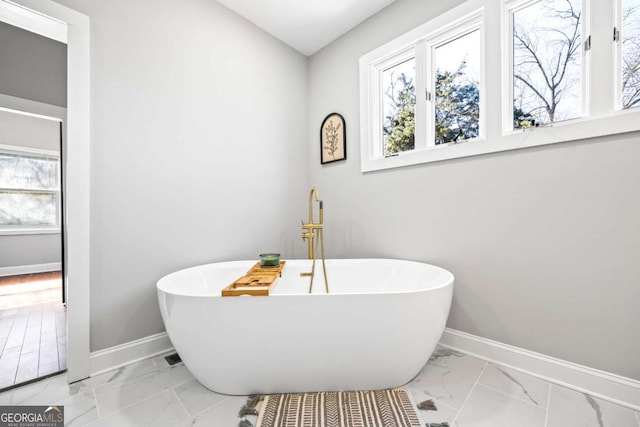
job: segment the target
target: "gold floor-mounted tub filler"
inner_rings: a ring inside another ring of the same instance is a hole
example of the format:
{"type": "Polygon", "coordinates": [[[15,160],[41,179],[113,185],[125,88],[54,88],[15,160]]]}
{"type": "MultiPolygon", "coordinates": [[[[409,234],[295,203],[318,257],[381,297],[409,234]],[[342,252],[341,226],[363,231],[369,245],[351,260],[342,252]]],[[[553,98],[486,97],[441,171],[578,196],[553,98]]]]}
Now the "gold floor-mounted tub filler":
{"type": "Polygon", "coordinates": [[[302,277],[310,277],[309,293],[312,293],[318,245],[318,241],[320,242],[323,273],[325,284],[325,289],[327,294],[329,293],[329,289],[325,262],[325,258],[323,236],[323,202],[319,197],[317,190],[314,186],[309,193],[309,219],[307,223],[302,222],[302,229],[307,231],[302,233],[303,240],[308,239],[308,258],[313,260],[311,272],[300,273],[302,277]],[[319,206],[318,224],[313,222],[313,195],[319,206]],[[314,239],[315,241],[315,248],[314,245],[314,239]]]}

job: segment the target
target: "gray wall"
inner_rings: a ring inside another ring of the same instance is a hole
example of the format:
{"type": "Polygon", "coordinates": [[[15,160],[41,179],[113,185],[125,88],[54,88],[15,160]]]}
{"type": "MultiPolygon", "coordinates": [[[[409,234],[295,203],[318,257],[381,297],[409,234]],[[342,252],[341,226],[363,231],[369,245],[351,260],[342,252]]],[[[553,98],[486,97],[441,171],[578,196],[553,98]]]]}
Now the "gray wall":
{"type": "MultiPolygon", "coordinates": [[[[11,235],[0,235],[0,268],[28,266],[61,262],[61,236],[59,232],[49,234],[11,235]]],[[[59,122],[12,113],[0,110],[0,145],[8,145],[59,151],[59,122]]],[[[4,45],[4,40],[0,38],[0,46],[4,45]]]]}
{"type": "Polygon", "coordinates": [[[44,264],[57,263],[61,263],[61,235],[58,233],[50,234],[12,235],[0,236],[0,268],[32,266],[44,264]]]}
{"type": "Polygon", "coordinates": [[[262,251],[277,251],[290,258],[304,254],[299,225],[306,211],[308,157],[306,143],[307,59],[212,0],[90,0],[62,0],[58,1],[91,17],[91,352],[164,331],[157,303],[156,283],[163,275],[189,266],[222,260],[255,259],[262,251]]]}
{"type": "Polygon", "coordinates": [[[640,335],[636,332],[640,321],[640,143],[638,133],[565,143],[543,148],[528,149],[365,174],[360,173],[358,73],[358,57],[462,1],[428,2],[421,0],[400,0],[310,58],[309,68],[309,142],[311,183],[317,186],[325,201],[326,247],[331,257],[388,257],[427,261],[451,270],[456,277],[454,299],[448,326],[465,332],[640,380],[640,335]],[[319,165],[318,130],[324,116],[334,110],[344,115],[347,123],[348,161],[323,166],[319,165]]]}
{"type": "Polygon", "coordinates": [[[66,45],[61,43],[12,26],[0,21],[0,93],[59,106],[66,106],[67,89],[66,84],[66,45]]]}

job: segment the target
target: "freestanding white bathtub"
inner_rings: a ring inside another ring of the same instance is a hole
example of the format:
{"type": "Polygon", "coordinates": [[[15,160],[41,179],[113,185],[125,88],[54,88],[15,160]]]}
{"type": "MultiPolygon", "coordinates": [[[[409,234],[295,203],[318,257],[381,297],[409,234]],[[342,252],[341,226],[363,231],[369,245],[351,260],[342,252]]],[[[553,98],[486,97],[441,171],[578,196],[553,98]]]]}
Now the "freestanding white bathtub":
{"type": "Polygon", "coordinates": [[[443,332],[451,304],[454,277],[449,271],[428,264],[398,260],[376,259],[337,259],[326,262],[330,293],[325,295],[321,264],[317,261],[313,295],[308,294],[309,277],[300,277],[301,272],[310,270],[311,260],[288,260],[282,275],[269,296],[220,297],[222,289],[246,273],[255,261],[222,262],[194,267],[167,275],[157,282],[160,311],[170,339],[188,369],[204,386],[219,393],[241,395],[289,392],[379,389],[397,387],[410,381],[427,362],[443,332]]]}

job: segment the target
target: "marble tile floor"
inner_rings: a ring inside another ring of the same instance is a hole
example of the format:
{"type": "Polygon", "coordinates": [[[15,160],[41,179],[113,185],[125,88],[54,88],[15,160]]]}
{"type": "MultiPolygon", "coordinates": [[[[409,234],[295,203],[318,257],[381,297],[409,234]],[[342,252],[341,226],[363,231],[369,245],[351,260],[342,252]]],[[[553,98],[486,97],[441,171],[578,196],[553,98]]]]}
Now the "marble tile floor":
{"type": "MultiPolygon", "coordinates": [[[[555,385],[525,374],[498,366],[462,353],[439,347],[429,361],[415,379],[405,386],[417,404],[431,398],[438,410],[419,410],[420,415],[426,425],[446,422],[452,427],[640,427],[640,414],[628,409],[579,392],[555,385]]],[[[246,397],[221,395],[207,390],[197,382],[182,363],[170,366],[161,355],[69,385],[64,374],[11,390],[0,394],[0,405],[64,405],[66,426],[179,426],[237,427],[245,419],[244,425],[255,425],[256,416],[238,417],[239,410],[246,402],[246,397]]]]}

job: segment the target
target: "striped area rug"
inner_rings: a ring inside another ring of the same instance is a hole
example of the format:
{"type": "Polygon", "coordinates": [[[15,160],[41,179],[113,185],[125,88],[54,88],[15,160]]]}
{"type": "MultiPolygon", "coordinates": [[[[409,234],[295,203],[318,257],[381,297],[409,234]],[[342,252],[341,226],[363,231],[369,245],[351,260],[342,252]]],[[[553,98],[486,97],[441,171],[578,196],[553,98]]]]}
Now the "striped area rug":
{"type": "Polygon", "coordinates": [[[418,416],[405,390],[399,389],[390,390],[338,392],[325,392],[269,395],[265,397],[259,416],[256,427],[417,427],[421,426],[418,416]]]}

